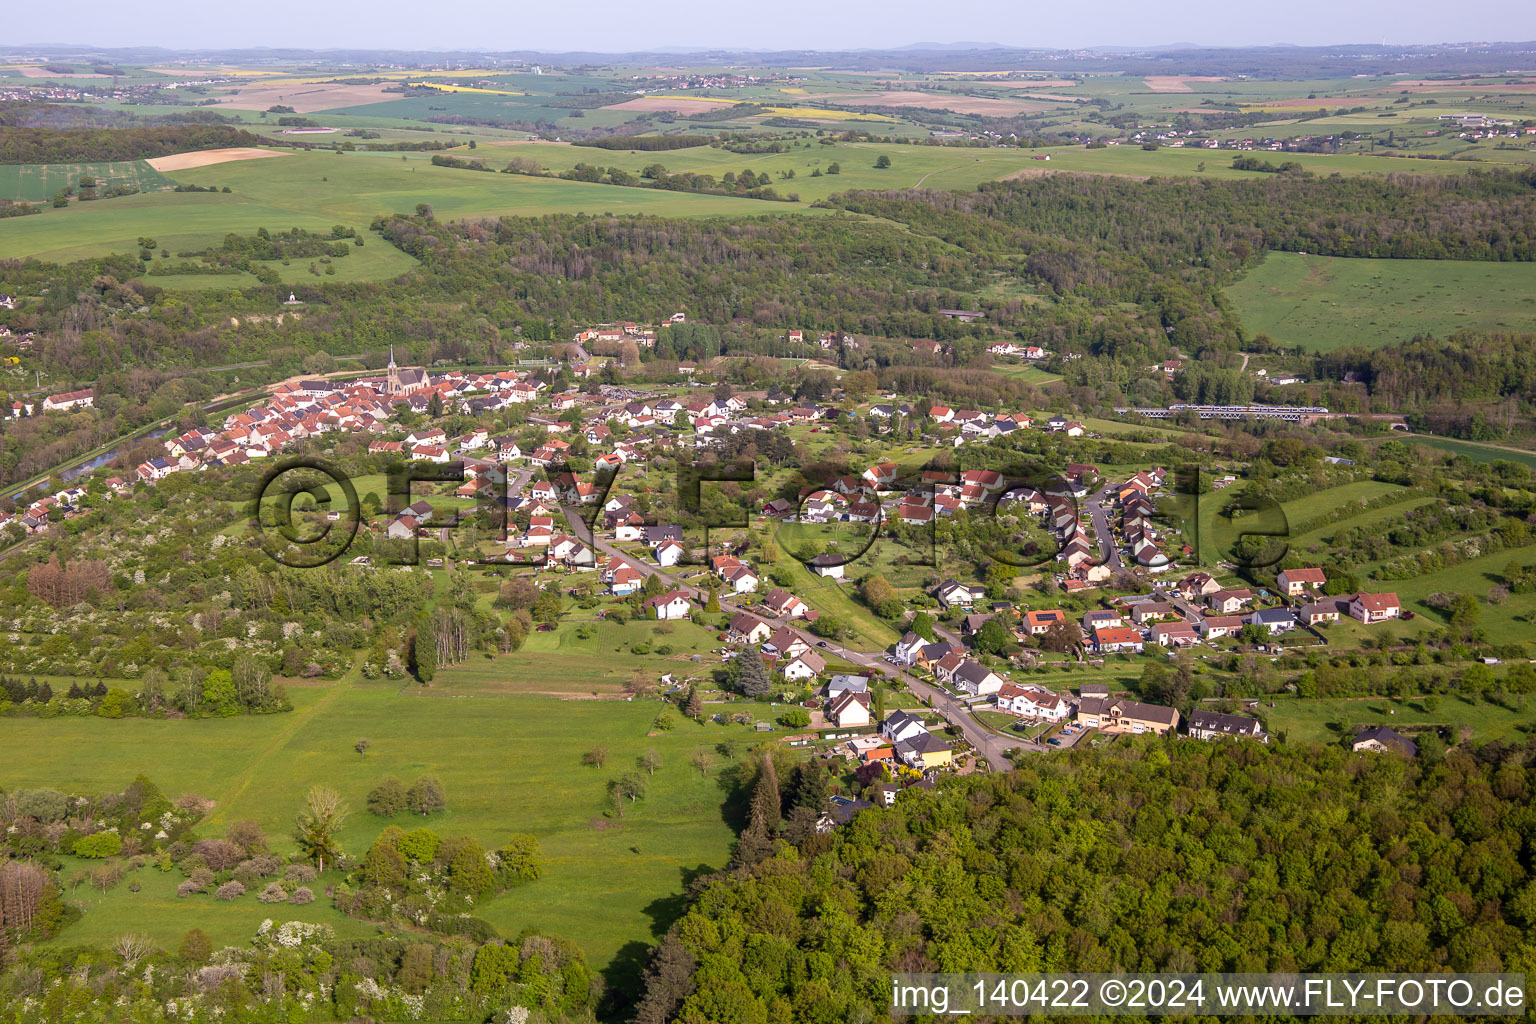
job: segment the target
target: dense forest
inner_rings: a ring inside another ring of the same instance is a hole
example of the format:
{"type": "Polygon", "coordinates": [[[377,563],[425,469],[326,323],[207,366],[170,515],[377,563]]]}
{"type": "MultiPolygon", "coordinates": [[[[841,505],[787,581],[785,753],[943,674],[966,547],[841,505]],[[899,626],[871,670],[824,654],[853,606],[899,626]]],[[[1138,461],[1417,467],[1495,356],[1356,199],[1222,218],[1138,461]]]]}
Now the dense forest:
{"type": "Polygon", "coordinates": [[[229,125],[191,125],[139,126],[125,129],[65,130],[8,126],[0,128],[0,164],[40,164],[79,161],[118,161],[146,159],[189,151],[269,145],[269,140],[229,125]]]}
{"type": "MultiPolygon", "coordinates": [[[[1531,968],[1529,935],[1536,922],[1530,770],[1536,746],[1493,743],[1443,754],[1431,743],[1418,760],[1352,755],[1343,749],[1123,739],[1091,753],[1031,759],[1013,773],[947,780],[938,794],[909,790],[892,809],[867,811],[836,832],[762,843],[748,830],[734,870],[697,885],[691,910],[674,925],[654,954],[636,1024],[873,1020],[888,1012],[890,971],[972,971],[1517,971],[1531,968]]],[[[795,821],[796,784],[760,767],[753,818],[795,821]]]]}

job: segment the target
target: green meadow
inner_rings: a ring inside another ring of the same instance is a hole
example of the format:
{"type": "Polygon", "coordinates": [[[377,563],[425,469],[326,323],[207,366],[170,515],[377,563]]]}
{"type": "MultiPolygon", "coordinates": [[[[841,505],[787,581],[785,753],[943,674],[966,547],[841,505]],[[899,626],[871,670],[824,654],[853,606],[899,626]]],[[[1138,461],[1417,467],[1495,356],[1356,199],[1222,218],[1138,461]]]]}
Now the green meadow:
{"type": "MultiPolygon", "coordinates": [[[[669,216],[756,215],[795,209],[787,204],[468,171],[433,166],[422,154],[297,153],[275,158],[231,162],[175,172],[174,181],[231,188],[231,193],[154,193],[46,209],[40,215],[8,221],[0,235],[0,258],[37,257],[58,262],[136,250],[138,237],[151,236],[170,249],[204,248],[230,232],[251,233],[264,226],[274,230],[296,227],[325,231],[338,223],[364,231],[375,216],[414,211],[418,204],[429,204],[440,219],[571,213],[645,213],[669,216]]],[[[394,276],[411,263],[374,264],[381,276],[394,276]]],[[[339,277],[356,254],[336,263],[339,277]]]]}
{"type": "Polygon", "coordinates": [[[1396,729],[1435,726],[1471,728],[1474,743],[1497,739],[1520,742],[1531,727],[1531,714],[1514,712],[1495,704],[1465,700],[1459,697],[1441,696],[1432,712],[1421,697],[1396,700],[1385,698],[1351,699],[1277,699],[1274,708],[1263,708],[1270,733],[1286,732],[1288,743],[1341,743],[1344,734],[1331,727],[1336,723],[1346,720],[1351,727],[1383,725],[1396,729]]]}
{"type": "MultiPolygon", "coordinates": [[[[370,815],[365,808],[366,793],[387,775],[409,782],[424,773],[439,777],[448,795],[448,811],[428,819],[404,817],[394,822],[408,828],[425,823],[446,835],[471,834],[490,846],[519,831],[538,836],[547,862],[542,879],[482,904],[476,912],[508,935],[530,925],[572,938],[600,968],[635,955],[634,943],[650,944],[670,922],[690,873],[724,866],[732,839],[731,812],[719,769],[727,763],[713,747],[729,737],[749,744],[752,734],[740,726],[701,725],[681,719],[672,730],[649,735],[660,705],[655,701],[556,700],[525,696],[475,696],[440,688],[345,682],[290,689],[296,710],[287,714],[214,720],[12,719],[6,723],[5,788],[50,786],[72,791],[117,791],[142,771],[171,796],[193,791],[217,803],[199,834],[218,835],[230,822],[250,818],[264,826],[278,852],[292,852],[292,822],[310,785],[337,787],[353,809],[341,839],[346,853],[359,857],[388,821],[370,815]],[[611,817],[606,785],[652,748],[663,758],[644,798],[611,817]],[[608,764],[601,769],[581,765],[582,755],[597,744],[609,748],[608,764]],[[705,777],[689,763],[699,749],[708,749],[716,766],[705,777]],[[364,736],[372,742],[364,758],[353,744],[364,736]]],[[[68,944],[107,943],[126,931],[148,931],[162,946],[172,946],[194,924],[220,941],[246,942],[264,917],[324,919],[353,934],[373,927],[341,919],[322,899],[302,912],[260,904],[250,895],[230,903],[174,897],[176,881],[151,867],[135,875],[141,892],[122,885],[105,895],[79,890],[86,914],[58,940],[68,944]]],[[[497,661],[508,677],[539,671],[513,657],[497,661]]]]}
{"type": "Polygon", "coordinates": [[[1536,330],[1536,264],[1463,261],[1356,259],[1272,252],[1227,291],[1249,335],[1266,334],[1283,344],[1322,352],[1346,346],[1376,347],[1428,333],[1443,337],[1459,329],[1526,331],[1536,330]]]}

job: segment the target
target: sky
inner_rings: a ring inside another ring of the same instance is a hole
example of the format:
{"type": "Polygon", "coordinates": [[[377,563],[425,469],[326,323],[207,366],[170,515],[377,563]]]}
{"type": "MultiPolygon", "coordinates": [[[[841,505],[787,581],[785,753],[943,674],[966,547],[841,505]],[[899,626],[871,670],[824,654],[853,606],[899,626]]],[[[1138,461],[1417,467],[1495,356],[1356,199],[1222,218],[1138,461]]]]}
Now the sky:
{"type": "Polygon", "coordinates": [[[524,50],[621,52],[665,48],[807,49],[832,50],[888,48],[921,42],[987,42],[1024,47],[1151,46],[1187,42],[1214,46],[1292,44],[1459,42],[1471,39],[1522,41],[1536,39],[1536,4],[1526,0],[1464,0],[1450,8],[1430,0],[1297,0],[1280,5],[1211,0],[1101,0],[1078,4],[1025,0],[777,0],[770,2],[658,3],[639,0],[586,0],[562,3],[492,0],[269,0],[257,3],[163,0],[151,10],[116,0],[71,0],[67,18],[49,3],[11,3],[0,51],[28,44],[85,44],[102,47],[161,46],[173,49],[258,47],[501,51],[524,50]]]}

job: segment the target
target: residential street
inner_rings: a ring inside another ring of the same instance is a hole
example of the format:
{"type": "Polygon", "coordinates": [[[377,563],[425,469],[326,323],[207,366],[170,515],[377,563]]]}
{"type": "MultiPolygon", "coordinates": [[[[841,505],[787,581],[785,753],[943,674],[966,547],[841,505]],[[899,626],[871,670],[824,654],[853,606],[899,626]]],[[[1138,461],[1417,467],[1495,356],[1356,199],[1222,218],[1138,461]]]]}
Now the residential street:
{"type": "Polygon", "coordinates": [[[1083,509],[1088,513],[1096,533],[1102,563],[1111,570],[1118,573],[1124,568],[1118,548],[1115,542],[1110,516],[1110,511],[1104,504],[1109,496],[1109,488],[1106,487],[1084,499],[1083,509]]]}

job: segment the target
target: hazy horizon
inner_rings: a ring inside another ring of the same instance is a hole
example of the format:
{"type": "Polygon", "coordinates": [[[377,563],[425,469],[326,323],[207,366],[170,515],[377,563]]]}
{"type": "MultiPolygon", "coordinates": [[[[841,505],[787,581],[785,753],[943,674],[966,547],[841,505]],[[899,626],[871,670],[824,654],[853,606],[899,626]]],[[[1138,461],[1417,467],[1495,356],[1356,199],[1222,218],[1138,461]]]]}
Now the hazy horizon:
{"type": "Polygon", "coordinates": [[[827,52],[975,42],[1011,48],[1086,49],[1097,47],[1157,48],[1184,43],[1205,47],[1456,44],[1481,35],[1479,42],[1536,40],[1536,5],[1499,0],[1474,0],[1457,11],[1453,30],[1442,9],[1422,1],[1390,4],[1381,0],[1352,5],[1303,0],[1289,7],[1282,22],[1257,9],[1245,11],[1211,0],[1173,6],[1113,0],[1093,10],[1091,19],[1052,5],[1004,5],[991,0],[956,0],[936,19],[932,5],[906,0],[831,5],[789,0],[768,11],[746,13],[726,24],[714,8],[680,8],[669,18],[653,9],[601,0],[589,5],[577,26],[562,12],[542,8],[512,9],[478,0],[450,0],[428,10],[396,0],[323,5],[275,0],[252,10],[218,9],[176,0],[152,18],[106,0],[83,0],[71,7],[71,26],[91,25],[90,39],[62,39],[56,11],[28,4],[12,12],[7,28],[12,52],[32,47],[124,48],[157,46],[175,50],[330,49],[478,52],[530,51],[619,53],[664,50],[807,50],[827,52]]]}

